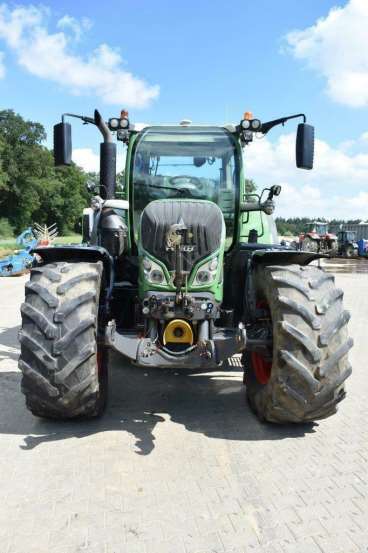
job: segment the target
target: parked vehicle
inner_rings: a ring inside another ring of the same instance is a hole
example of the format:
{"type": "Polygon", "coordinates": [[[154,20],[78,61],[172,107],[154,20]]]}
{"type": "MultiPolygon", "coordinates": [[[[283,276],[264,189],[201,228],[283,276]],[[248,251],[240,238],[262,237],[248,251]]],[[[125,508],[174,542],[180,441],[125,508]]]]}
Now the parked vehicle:
{"type": "Polygon", "coordinates": [[[338,252],[338,244],[336,235],[328,232],[328,223],[316,221],[308,224],[305,232],[300,234],[299,239],[300,248],[305,251],[317,252],[321,252],[335,254],[338,252]]]}
{"type": "MultiPolygon", "coordinates": [[[[137,127],[130,123],[126,111],[106,122],[96,109],[94,117],[74,116],[96,126],[104,137],[100,152],[100,195],[92,196],[91,207],[84,211],[84,245],[35,249],[41,260],[32,270],[21,311],[22,317],[20,368],[23,374],[22,387],[28,407],[35,415],[60,419],[98,416],[106,405],[109,348],[119,352],[136,365],[138,371],[150,366],[176,370],[216,370],[233,354],[241,354],[247,395],[251,407],[260,419],[278,423],[311,421],[332,415],[345,395],[344,384],[351,371],[347,353],[353,344],[347,333],[349,314],[343,307],[343,292],[335,287],[333,276],[310,262],[322,256],[318,252],[298,251],[280,246],[272,215],[281,187],[273,186],[259,194],[246,194],[242,149],[251,143],[254,132],[266,134],[275,126],[301,116],[296,141],[296,162],[298,168],[311,169],[313,165],[314,131],[301,113],[263,123],[247,112],[238,125],[216,126],[192,125],[187,119],[178,125],[137,127]],[[116,199],[116,146],[113,142],[114,132],[127,147],[125,171],[124,199],[116,199]]],[[[71,127],[65,116],[54,129],[54,151],[56,165],[71,164],[71,127]]]]}
{"type": "Polygon", "coordinates": [[[358,240],[358,250],[359,256],[364,257],[368,257],[368,240],[363,239],[359,239],[361,240],[358,240]]]}
{"type": "Polygon", "coordinates": [[[356,240],[356,232],[352,231],[342,230],[339,231],[337,236],[338,242],[338,254],[348,258],[354,257],[358,256],[358,244],[356,240]]]}

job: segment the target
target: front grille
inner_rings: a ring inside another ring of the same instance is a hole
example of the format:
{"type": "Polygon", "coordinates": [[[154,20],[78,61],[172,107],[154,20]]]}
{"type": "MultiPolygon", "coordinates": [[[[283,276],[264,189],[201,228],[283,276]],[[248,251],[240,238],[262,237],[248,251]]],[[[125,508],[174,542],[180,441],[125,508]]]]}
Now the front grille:
{"type": "Polygon", "coordinates": [[[147,205],[142,214],[141,223],[141,240],[143,248],[150,254],[164,263],[170,271],[175,270],[175,252],[167,249],[167,235],[172,225],[177,224],[182,221],[188,229],[188,236],[186,244],[193,247],[193,251],[183,251],[183,270],[190,272],[194,264],[217,250],[220,246],[224,223],[222,212],[216,204],[202,200],[185,200],[160,200],[154,201],[147,205]]]}

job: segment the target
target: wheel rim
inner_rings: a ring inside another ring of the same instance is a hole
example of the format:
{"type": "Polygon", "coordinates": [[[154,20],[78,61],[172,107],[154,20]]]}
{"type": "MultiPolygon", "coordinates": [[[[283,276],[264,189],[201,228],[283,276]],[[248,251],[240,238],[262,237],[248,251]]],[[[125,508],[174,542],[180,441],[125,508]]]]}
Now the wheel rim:
{"type": "MultiPolygon", "coordinates": [[[[269,380],[271,376],[272,366],[272,362],[265,358],[264,356],[257,352],[251,352],[251,359],[254,373],[257,380],[260,384],[265,385],[269,380]]],[[[261,309],[265,309],[269,310],[268,304],[265,300],[261,300],[256,302],[256,307],[261,309]]]]}
{"type": "Polygon", "coordinates": [[[267,360],[257,352],[252,352],[251,354],[253,367],[255,376],[258,382],[264,385],[268,382],[271,376],[272,362],[267,360]]]}

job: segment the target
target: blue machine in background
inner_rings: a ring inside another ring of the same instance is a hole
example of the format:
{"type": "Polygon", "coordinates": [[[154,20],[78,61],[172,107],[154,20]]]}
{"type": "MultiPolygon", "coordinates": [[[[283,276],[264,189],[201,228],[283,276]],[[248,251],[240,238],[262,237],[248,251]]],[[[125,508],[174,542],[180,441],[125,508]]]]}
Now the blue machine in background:
{"type": "Polygon", "coordinates": [[[368,257],[368,240],[363,239],[359,239],[357,243],[358,243],[358,250],[359,256],[368,257]]]}
{"type": "Polygon", "coordinates": [[[17,276],[25,273],[31,268],[33,261],[33,256],[30,252],[38,244],[38,240],[33,233],[32,229],[30,226],[16,238],[16,243],[24,248],[15,252],[0,261],[0,277],[11,276],[17,276]]]}

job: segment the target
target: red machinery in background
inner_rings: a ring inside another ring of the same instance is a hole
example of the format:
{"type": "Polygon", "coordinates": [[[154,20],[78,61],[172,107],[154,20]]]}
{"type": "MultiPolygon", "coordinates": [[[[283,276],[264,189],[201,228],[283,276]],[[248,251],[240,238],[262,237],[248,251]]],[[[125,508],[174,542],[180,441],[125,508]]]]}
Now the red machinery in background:
{"type": "Polygon", "coordinates": [[[328,232],[328,223],[316,221],[308,224],[305,232],[299,235],[299,241],[300,249],[307,251],[316,252],[337,253],[338,248],[337,235],[328,232]]]}

